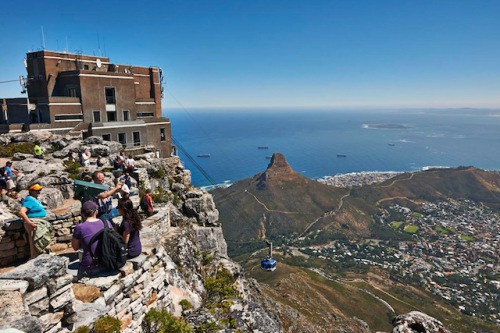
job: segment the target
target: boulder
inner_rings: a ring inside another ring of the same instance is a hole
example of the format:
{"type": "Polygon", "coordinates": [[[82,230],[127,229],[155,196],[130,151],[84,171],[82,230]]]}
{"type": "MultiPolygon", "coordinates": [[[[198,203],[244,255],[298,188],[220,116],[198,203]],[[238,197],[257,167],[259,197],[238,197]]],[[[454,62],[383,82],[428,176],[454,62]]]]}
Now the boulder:
{"type": "Polygon", "coordinates": [[[184,205],[185,212],[188,217],[195,217],[199,224],[208,225],[217,225],[219,213],[214,204],[212,195],[202,190],[195,188],[193,188],[186,193],[186,199],[184,205]]]}
{"type": "Polygon", "coordinates": [[[9,279],[16,279],[28,281],[30,285],[29,290],[37,289],[46,284],[49,279],[58,276],[66,275],[69,259],[65,257],[54,256],[43,254],[36,258],[7,272],[0,275],[0,280],[9,279]]]}
{"type": "Polygon", "coordinates": [[[90,145],[103,144],[103,138],[99,136],[92,136],[87,138],[81,142],[85,145],[90,145]]]}
{"type": "Polygon", "coordinates": [[[424,313],[416,311],[412,311],[412,312],[405,314],[400,315],[394,318],[392,322],[394,329],[393,327],[392,333],[419,333],[423,332],[428,333],[452,333],[446,329],[442,323],[438,320],[424,313]]]}
{"type": "MultiPolygon", "coordinates": [[[[123,150],[123,146],[118,142],[114,141],[103,141],[103,143],[102,144],[108,147],[109,154],[117,154],[123,150]]],[[[101,155],[104,156],[109,156],[107,155],[101,155]]]]}
{"type": "Polygon", "coordinates": [[[23,301],[22,295],[20,291],[0,291],[0,304],[3,304],[0,308],[0,325],[4,325],[12,321],[23,317],[29,314],[28,310],[25,305],[23,301]]]}

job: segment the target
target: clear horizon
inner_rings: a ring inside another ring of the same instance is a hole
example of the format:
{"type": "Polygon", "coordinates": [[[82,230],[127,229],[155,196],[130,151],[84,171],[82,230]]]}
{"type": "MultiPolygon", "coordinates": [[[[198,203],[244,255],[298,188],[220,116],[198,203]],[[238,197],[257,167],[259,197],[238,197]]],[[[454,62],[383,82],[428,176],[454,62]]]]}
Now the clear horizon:
{"type": "Polygon", "coordinates": [[[75,10],[60,0],[46,2],[31,1],[10,1],[5,5],[0,40],[5,47],[0,57],[0,97],[23,97],[18,81],[19,75],[26,75],[23,62],[26,52],[42,49],[109,57],[113,63],[162,67],[166,78],[163,108],[364,108],[500,108],[500,21],[498,17],[500,2],[491,0],[479,2],[470,0],[405,2],[390,0],[382,2],[366,1],[252,1],[151,1],[146,5],[137,2],[111,0],[104,3],[92,0],[75,10]]]}

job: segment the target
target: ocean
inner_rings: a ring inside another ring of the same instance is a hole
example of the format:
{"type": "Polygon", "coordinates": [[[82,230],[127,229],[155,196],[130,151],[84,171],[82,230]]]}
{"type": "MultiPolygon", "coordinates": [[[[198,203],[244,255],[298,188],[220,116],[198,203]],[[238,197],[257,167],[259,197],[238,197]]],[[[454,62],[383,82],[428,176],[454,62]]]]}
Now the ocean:
{"type": "Polygon", "coordinates": [[[401,110],[307,109],[184,109],[165,109],[162,114],[170,119],[172,124],[172,134],[179,148],[179,155],[186,168],[192,171],[192,183],[197,186],[207,186],[213,183],[233,183],[238,180],[250,177],[265,170],[270,162],[269,157],[275,152],[282,153],[294,170],[312,179],[353,172],[380,171],[416,171],[428,166],[454,167],[461,166],[472,166],[489,170],[500,170],[500,110],[464,109],[405,109],[401,110]],[[211,157],[198,157],[205,154],[211,157]]]}

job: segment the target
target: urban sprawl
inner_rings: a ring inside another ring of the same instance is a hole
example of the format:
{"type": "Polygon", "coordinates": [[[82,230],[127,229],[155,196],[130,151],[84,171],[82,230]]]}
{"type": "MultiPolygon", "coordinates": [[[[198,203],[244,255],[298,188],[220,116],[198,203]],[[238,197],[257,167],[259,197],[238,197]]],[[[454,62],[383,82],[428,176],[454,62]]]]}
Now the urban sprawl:
{"type": "MultiPolygon", "coordinates": [[[[362,265],[378,266],[389,271],[391,276],[406,282],[418,284],[434,294],[441,297],[464,313],[500,324],[500,300],[499,296],[500,282],[498,277],[500,272],[499,260],[500,250],[499,216],[483,205],[467,200],[450,200],[440,202],[419,202],[421,208],[416,212],[407,207],[395,205],[380,210],[377,223],[381,223],[411,235],[411,240],[398,242],[369,240],[361,243],[339,240],[322,247],[314,246],[300,248],[303,253],[325,260],[362,265]]],[[[319,181],[331,185],[345,187],[360,186],[384,181],[398,174],[394,173],[370,172],[372,173],[354,173],[323,178],[319,181]]]]}

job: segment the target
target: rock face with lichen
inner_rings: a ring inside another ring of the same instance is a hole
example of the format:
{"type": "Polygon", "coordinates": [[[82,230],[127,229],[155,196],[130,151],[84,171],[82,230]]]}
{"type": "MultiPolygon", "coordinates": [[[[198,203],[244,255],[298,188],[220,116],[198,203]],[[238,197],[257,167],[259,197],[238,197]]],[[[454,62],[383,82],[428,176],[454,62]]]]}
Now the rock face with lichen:
{"type": "Polygon", "coordinates": [[[412,311],[412,312],[405,314],[400,315],[393,319],[393,327],[392,333],[452,333],[446,329],[442,323],[438,320],[421,312],[416,311],[412,311]]]}
{"type": "MultiPolygon", "coordinates": [[[[83,325],[92,325],[98,317],[108,314],[122,320],[122,332],[139,332],[144,314],[151,308],[165,309],[178,317],[185,318],[194,327],[207,327],[213,324],[228,332],[235,330],[230,325],[241,326],[241,331],[280,332],[280,323],[269,316],[259,304],[248,300],[247,294],[252,291],[247,287],[240,267],[227,257],[227,247],[218,219],[218,213],[210,194],[191,185],[190,170],[185,170],[178,157],[161,159],[147,153],[135,157],[140,189],[151,188],[155,201],[156,214],[143,221],[144,227],[141,233],[143,252],[139,257],[129,260],[123,268],[99,278],[75,281],[74,255],[42,255],[0,275],[0,328],[12,327],[27,332],[67,332],[83,325]],[[214,296],[219,284],[228,281],[216,279],[217,275],[224,275],[231,284],[229,294],[220,299],[214,296]],[[230,309],[222,308],[225,302],[232,302],[230,309]],[[211,284],[207,285],[207,277],[215,277],[211,284]]],[[[42,184],[41,200],[46,206],[49,219],[54,227],[54,243],[51,249],[68,250],[74,227],[80,220],[79,214],[80,202],[69,200],[73,195],[73,177],[83,171],[82,167],[71,174],[67,167],[67,153],[87,148],[95,159],[97,154],[108,157],[109,166],[118,150],[112,143],[105,143],[99,138],[92,138],[82,141],[53,136],[22,135],[1,137],[7,143],[40,140],[46,153],[43,160],[37,160],[27,154],[13,156],[14,166],[24,174],[17,181],[21,198],[27,195],[26,187],[35,182],[42,184]]],[[[16,215],[21,201],[6,197],[0,205],[0,245],[5,249],[0,255],[2,263],[29,255],[27,244],[23,239],[24,230],[22,222],[16,215]]],[[[107,185],[113,185],[113,174],[105,170],[107,185]]],[[[132,200],[138,205],[139,196],[133,196],[132,200]]]]}
{"type": "MultiPolygon", "coordinates": [[[[80,202],[70,200],[73,196],[73,173],[68,170],[67,153],[88,148],[94,158],[100,155],[108,159],[103,165],[111,165],[112,160],[122,147],[118,144],[106,142],[99,138],[91,138],[81,141],[49,134],[24,133],[17,135],[1,135],[0,140],[2,144],[40,140],[46,153],[43,160],[36,160],[27,154],[18,154],[12,158],[15,167],[24,173],[18,182],[21,198],[28,194],[24,188],[36,182],[44,186],[40,197],[48,209],[47,219],[54,225],[54,242],[50,248],[54,251],[65,250],[63,254],[55,255],[43,254],[0,275],[0,329],[15,328],[24,332],[70,332],[81,326],[91,326],[100,317],[107,315],[119,318],[124,333],[140,332],[144,316],[151,308],[164,309],[185,321],[198,331],[284,333],[282,318],[295,318],[292,332],[313,332],[300,315],[284,304],[277,304],[263,294],[257,282],[244,277],[241,267],[227,256],[227,247],[219,221],[219,215],[211,194],[192,186],[190,172],[184,168],[178,157],[160,159],[148,152],[135,156],[139,189],[151,189],[155,197],[156,214],[144,220],[141,235],[143,253],[138,257],[130,260],[118,271],[108,272],[101,277],[75,281],[75,254],[67,253],[75,225],[80,222],[80,202]]],[[[22,222],[16,215],[20,205],[20,200],[5,197],[0,206],[0,264],[6,264],[29,255],[22,222]]],[[[413,329],[421,326],[433,333],[437,320],[414,315],[395,319],[395,332],[415,332],[396,328],[413,329]]],[[[360,320],[325,317],[333,332],[369,332],[367,325],[360,320]]],[[[269,172],[262,180],[267,182],[284,177],[296,177],[292,169],[288,170],[284,159],[276,155],[270,165],[269,172]]],[[[113,174],[105,170],[106,182],[113,185],[113,174]]],[[[138,205],[138,195],[131,198],[138,205]]]]}

